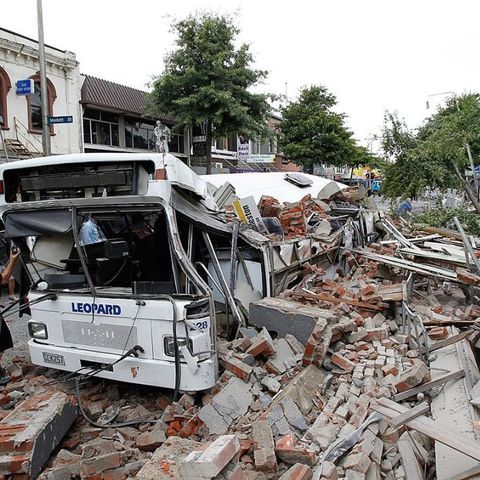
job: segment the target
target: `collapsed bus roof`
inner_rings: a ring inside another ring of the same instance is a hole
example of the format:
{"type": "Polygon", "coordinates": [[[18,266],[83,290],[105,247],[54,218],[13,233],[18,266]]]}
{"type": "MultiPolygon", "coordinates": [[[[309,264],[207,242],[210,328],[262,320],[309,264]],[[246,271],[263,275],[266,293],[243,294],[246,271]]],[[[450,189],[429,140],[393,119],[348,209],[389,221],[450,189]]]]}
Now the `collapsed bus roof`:
{"type": "Polygon", "coordinates": [[[268,195],[274,197],[280,202],[296,202],[308,194],[317,199],[328,199],[333,195],[347,188],[347,185],[325,178],[303,173],[299,173],[294,176],[289,172],[254,172],[246,173],[204,175],[200,177],[218,188],[228,182],[234,187],[237,196],[241,198],[253,196],[257,203],[263,195],[268,195]],[[300,183],[307,186],[299,186],[300,183]],[[287,177],[291,177],[289,181],[287,177]],[[298,177],[297,182],[295,177],[298,177]]]}
{"type": "Polygon", "coordinates": [[[44,157],[40,157],[7,163],[0,165],[0,176],[3,180],[5,171],[33,168],[49,165],[73,164],[77,163],[120,162],[153,162],[155,170],[166,168],[167,179],[171,184],[185,190],[191,191],[204,200],[206,205],[210,208],[216,210],[216,204],[209,192],[208,193],[207,183],[203,180],[181,160],[170,154],[148,153],[90,153],[86,154],[75,154],[59,155],[44,157]]]}

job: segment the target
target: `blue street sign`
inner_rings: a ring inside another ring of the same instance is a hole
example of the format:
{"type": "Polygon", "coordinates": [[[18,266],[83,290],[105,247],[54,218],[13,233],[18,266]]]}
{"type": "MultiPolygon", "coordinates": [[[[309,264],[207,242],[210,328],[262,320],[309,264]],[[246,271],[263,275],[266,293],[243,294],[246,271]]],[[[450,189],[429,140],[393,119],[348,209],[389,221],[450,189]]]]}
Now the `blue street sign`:
{"type": "Polygon", "coordinates": [[[73,123],[73,116],[49,116],[48,118],[47,116],[47,121],[48,125],[61,124],[69,123],[73,123]]]}
{"type": "Polygon", "coordinates": [[[34,81],[31,79],[27,79],[25,80],[18,80],[16,83],[16,94],[19,95],[29,95],[34,93],[34,81]]]}

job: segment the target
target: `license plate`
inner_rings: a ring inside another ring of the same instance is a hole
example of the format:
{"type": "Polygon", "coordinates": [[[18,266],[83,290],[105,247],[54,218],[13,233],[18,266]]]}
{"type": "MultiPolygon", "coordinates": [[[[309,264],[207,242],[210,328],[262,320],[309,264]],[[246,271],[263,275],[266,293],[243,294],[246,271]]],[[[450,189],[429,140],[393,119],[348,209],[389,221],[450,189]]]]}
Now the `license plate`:
{"type": "Polygon", "coordinates": [[[60,365],[65,366],[65,359],[63,355],[43,352],[42,353],[45,364],[46,363],[54,365],[60,365]]]}

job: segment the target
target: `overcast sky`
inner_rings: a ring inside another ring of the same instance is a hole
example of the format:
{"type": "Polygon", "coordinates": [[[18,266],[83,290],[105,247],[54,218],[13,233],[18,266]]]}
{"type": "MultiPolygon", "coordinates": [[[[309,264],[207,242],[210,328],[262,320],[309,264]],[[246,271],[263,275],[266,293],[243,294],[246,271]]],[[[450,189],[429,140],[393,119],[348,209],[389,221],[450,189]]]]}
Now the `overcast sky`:
{"type": "MultiPolygon", "coordinates": [[[[416,127],[430,112],[425,107],[427,96],[439,92],[452,91],[458,94],[468,91],[480,91],[480,37],[478,30],[480,15],[480,2],[473,0],[330,0],[283,2],[272,0],[176,0],[169,2],[161,0],[44,0],[45,43],[76,53],[82,72],[145,90],[152,75],[162,73],[164,54],[173,47],[169,16],[182,17],[200,8],[235,14],[241,31],[241,40],[249,43],[258,67],[270,71],[269,77],[262,89],[282,95],[287,84],[289,98],[294,100],[300,86],[321,83],[337,96],[340,110],[348,115],[348,124],[362,144],[368,145],[368,138],[380,131],[385,110],[398,110],[411,127],[416,127]]],[[[1,0],[0,26],[37,39],[36,0],[1,0]]],[[[434,105],[442,100],[442,96],[430,99],[434,105]]]]}

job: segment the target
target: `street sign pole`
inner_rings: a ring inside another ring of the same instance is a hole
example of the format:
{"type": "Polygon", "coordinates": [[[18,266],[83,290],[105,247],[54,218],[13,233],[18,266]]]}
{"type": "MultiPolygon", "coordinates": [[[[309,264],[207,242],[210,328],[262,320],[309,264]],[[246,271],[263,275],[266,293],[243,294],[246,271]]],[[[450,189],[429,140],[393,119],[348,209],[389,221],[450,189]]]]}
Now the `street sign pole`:
{"type": "Polygon", "coordinates": [[[46,73],[45,54],[43,22],[43,15],[42,0],[37,0],[37,20],[38,26],[39,48],[40,79],[42,110],[42,143],[44,156],[47,156],[51,154],[50,136],[48,121],[48,97],[46,73]]]}

